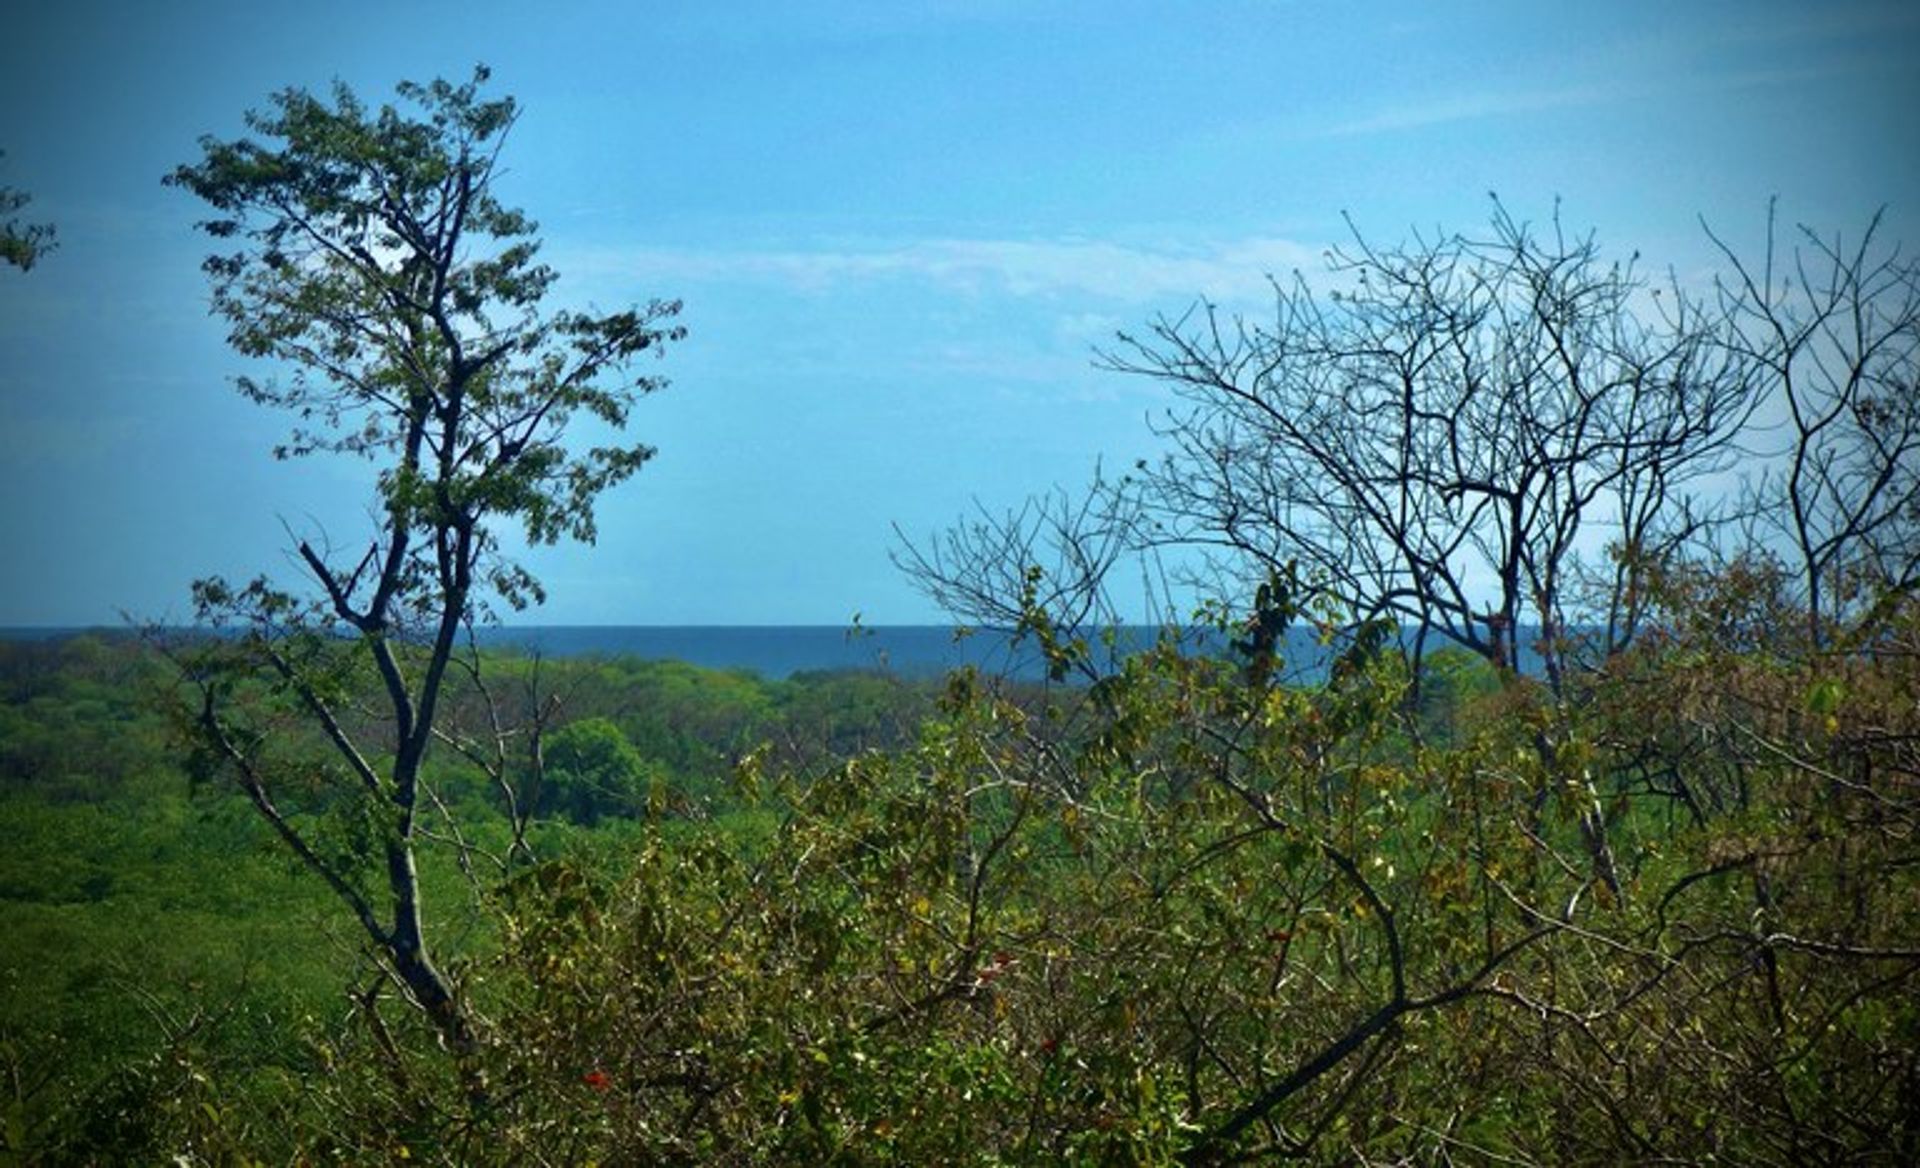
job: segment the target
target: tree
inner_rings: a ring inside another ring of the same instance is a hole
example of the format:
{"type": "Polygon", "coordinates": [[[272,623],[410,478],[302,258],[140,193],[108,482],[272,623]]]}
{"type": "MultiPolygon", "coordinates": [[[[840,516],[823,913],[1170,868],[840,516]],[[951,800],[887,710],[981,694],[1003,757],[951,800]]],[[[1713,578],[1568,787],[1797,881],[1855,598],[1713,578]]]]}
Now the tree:
{"type": "MultiPolygon", "coordinates": [[[[1575,560],[1594,527],[1612,525],[1619,545],[1643,553],[1672,537],[1687,482],[1719,468],[1752,407],[1754,390],[1742,367],[1723,357],[1701,311],[1676,287],[1662,316],[1645,320],[1634,302],[1649,289],[1629,264],[1607,263],[1591,237],[1569,237],[1557,219],[1541,232],[1496,206],[1490,233],[1379,248],[1361,236],[1331,255],[1331,274],[1344,285],[1322,299],[1301,280],[1277,285],[1270,322],[1224,321],[1210,304],[1121,340],[1105,366],[1166,383],[1187,405],[1168,428],[1172,451],[1141,468],[1149,537],[1218,549],[1257,578],[1295,564],[1301,587],[1329,598],[1359,621],[1390,617],[1421,636],[1431,631],[1508,670],[1520,664],[1523,627],[1538,628],[1541,670],[1557,690],[1575,646],[1564,634],[1576,618],[1575,560]]],[[[1625,623],[1604,630],[1610,648],[1632,634],[1625,623]]]]}
{"type": "Polygon", "coordinates": [[[31,202],[31,196],[10,186],[0,186],[0,261],[26,271],[55,247],[55,230],[51,225],[22,223],[15,216],[31,202]]]}
{"type": "Polygon", "coordinates": [[[544,780],[538,809],[590,826],[609,815],[632,818],[645,814],[651,798],[651,768],[615,723],[605,718],[595,717],[572,722],[548,737],[544,749],[544,780]]]}
{"type": "Polygon", "coordinates": [[[200,226],[229,249],[207,258],[214,312],[230,324],[229,341],[242,355],[281,363],[286,376],[236,381],[247,399],[292,412],[296,425],[277,458],[335,452],[378,464],[373,533],[361,550],[306,538],[295,549],[311,587],[285,591],[262,577],[240,586],[215,577],[194,585],[198,618],[229,635],[173,648],[193,695],[192,725],[203,765],[231,776],[282,839],[355,915],[388,979],[430,1018],[448,1048],[467,1054],[479,1043],[470,1009],[428,944],[418,858],[436,802],[426,768],[451,670],[479,663],[462,655],[463,634],[495,598],[517,608],[544,598],[537,580],[501,552],[500,531],[517,525],[531,544],[594,539],[596,497],[640,469],[652,451],[637,443],[581,447],[571,424],[586,417],[619,432],[637,398],[663,383],[631,371],[636,359],[681,336],[675,301],[598,315],[546,307],[557,273],[538,262],[534,223],[495,195],[499,155],[517,112],[511,98],[483,99],[484,67],[465,83],[400,84],[404,105],[371,111],[340,83],[327,100],[290,88],[246,121],[260,139],[202,140],[203,157],[165,179],[205,200],[217,214],[200,226]],[[372,676],[376,708],[355,707],[356,681],[372,676]]]}
{"type": "MultiPolygon", "coordinates": [[[[1496,205],[1488,237],[1457,235],[1380,248],[1360,234],[1330,257],[1339,289],[1322,298],[1300,277],[1275,285],[1271,322],[1229,319],[1204,301],[1178,318],[1154,320],[1145,336],[1122,335],[1104,367],[1165,383],[1183,403],[1161,430],[1171,449],[1106,494],[1107,506],[1040,511],[1048,543],[1072,549],[1105,546],[1116,514],[1126,516],[1137,547],[1199,549],[1233,592],[1218,601],[1258,597],[1245,644],[1272,658],[1275,613],[1284,607],[1336,615],[1365,640],[1392,623],[1409,631],[1415,668],[1435,635],[1517,675],[1530,648],[1553,694],[1593,639],[1606,656],[1630,643],[1639,619],[1637,576],[1691,532],[1687,483],[1722,467],[1756,400],[1750,369],[1721,347],[1698,306],[1676,286],[1657,319],[1643,319],[1634,303],[1648,288],[1629,265],[1605,263],[1592,237],[1569,237],[1557,219],[1542,233],[1496,205]],[[1579,607],[1581,554],[1598,526],[1613,526],[1616,571],[1605,607],[1579,607]]],[[[1012,521],[1002,534],[963,532],[907,565],[934,597],[991,592],[980,565],[1033,541],[1012,521]]],[[[1595,868],[1616,892],[1620,889],[1598,806],[1583,811],[1595,868]]],[[[1074,598],[1099,589],[1098,575],[1085,573],[1063,591],[1074,598]]],[[[1559,736],[1543,726],[1535,745],[1551,767],[1559,736]]],[[[1058,554],[1064,564],[1101,563],[1100,556],[1058,554]]]]}
{"type": "MultiPolygon", "coordinates": [[[[1167,384],[1183,401],[1161,429],[1171,451],[1083,503],[1054,502],[956,529],[902,560],[931,594],[1061,646],[1061,615],[1095,611],[1116,524],[1139,550],[1198,549],[1217,574],[1199,581],[1216,614],[1231,613],[1247,668],[1147,654],[1087,690],[1091,745],[996,769],[1041,784],[1074,763],[1120,755],[1110,774],[1164,806],[1237,798],[1248,827],[1203,831],[1193,852],[1171,831],[1103,884],[1169,865],[1130,921],[1213,875],[1230,891],[1207,920],[1283,946],[1271,980],[1206,960],[1097,946],[1102,968],[1179,970],[1161,1020],[1191,1029],[1166,1047],[1191,1061],[1154,1090],[1185,1089],[1186,1162],[1250,1162],[1351,1141],[1328,1158],[1564,1162],[1584,1160],[1912,1158],[1919,954],[1911,944],[1914,857],[1916,279],[1895,248],[1809,239],[1792,272],[1743,265],[1705,302],[1601,262],[1590,241],[1536,233],[1499,211],[1492,235],[1335,252],[1336,294],[1282,284],[1270,324],[1225,318],[1208,304],[1121,343],[1106,365],[1167,384]],[[1271,666],[1289,618],[1305,616],[1379,647],[1379,619],[1400,622],[1418,659],[1430,633],[1455,643],[1414,673],[1387,654],[1347,653],[1314,685],[1275,686],[1271,666]],[[1737,457],[1776,456],[1779,470],[1717,515],[1690,498],[1737,457]],[[1336,915],[1319,971],[1297,979],[1321,911],[1336,915]],[[1453,726],[1421,725],[1418,684],[1454,708],[1453,726]],[[1174,679],[1213,669],[1201,702],[1167,703],[1174,679]],[[1522,671],[1522,621],[1539,628],[1538,656],[1522,671]],[[1294,897],[1292,917],[1259,914],[1274,893],[1294,897]],[[1605,564],[1589,559],[1596,527],[1611,543],[1605,564]]],[[[1085,777],[1072,776],[1073,824],[1101,824],[1085,777]]],[[[1106,822],[1145,840],[1141,810],[1108,808],[1106,822]]],[[[1126,985],[1127,1025],[1154,1010],[1126,985]]],[[[1169,919],[1149,944],[1203,931],[1169,919]]],[[[1100,927],[1079,920],[1049,936],[1095,938],[1100,927]]]]}
{"type": "Polygon", "coordinates": [[[975,516],[941,533],[925,544],[916,544],[896,526],[900,547],[892,553],[893,562],[937,604],[966,623],[1030,632],[1034,620],[1067,632],[1122,623],[1121,611],[1107,588],[1109,578],[1132,549],[1137,503],[1124,483],[1110,484],[1097,473],[1091,489],[1077,496],[1062,489],[1031,497],[1018,508],[997,515],[980,507],[975,516]]]}
{"type": "Polygon", "coordinates": [[[1229,317],[1204,300],[1179,317],[1154,319],[1144,334],[1122,334],[1100,365],[1165,384],[1180,402],[1158,429],[1169,449],[1118,482],[1095,486],[1102,504],[1038,506],[1000,523],[972,524],[902,558],[909,572],[934,597],[959,603],[962,619],[998,615],[981,596],[1009,592],[983,568],[1003,551],[1043,545],[1056,563],[1093,569],[1047,583],[1075,612],[1100,610],[1085,599],[1113,561],[1113,531],[1127,530],[1136,549],[1182,548],[1206,556],[1203,593],[1234,604],[1264,582],[1346,614],[1355,625],[1391,619],[1414,635],[1416,658],[1434,635],[1510,671],[1530,647],[1554,689],[1585,646],[1565,634],[1575,624],[1599,623],[1601,653],[1623,648],[1637,628],[1634,575],[1696,529],[1687,486],[1724,466],[1757,398],[1752,369],[1723,347],[1704,309],[1678,287],[1655,289],[1631,265],[1607,262],[1591,236],[1570,236],[1558,220],[1539,230],[1496,205],[1487,236],[1451,235],[1383,248],[1359,233],[1328,257],[1336,290],[1320,295],[1300,276],[1276,284],[1270,318],[1229,317]],[[1611,532],[1617,570],[1598,605],[1577,585],[1602,531],[1611,532]]]}
{"type": "Polygon", "coordinates": [[[1881,218],[1877,214],[1852,248],[1801,226],[1801,247],[1780,255],[1771,216],[1765,252],[1759,263],[1749,263],[1714,235],[1731,273],[1718,287],[1730,353],[1763,375],[1772,417],[1778,416],[1787,444],[1772,460],[1775,472],[1753,485],[1749,510],[1758,529],[1747,543],[1781,554],[1797,579],[1794,591],[1809,646],[1821,647],[1883,602],[1920,587],[1920,264],[1879,241],[1881,218]]]}

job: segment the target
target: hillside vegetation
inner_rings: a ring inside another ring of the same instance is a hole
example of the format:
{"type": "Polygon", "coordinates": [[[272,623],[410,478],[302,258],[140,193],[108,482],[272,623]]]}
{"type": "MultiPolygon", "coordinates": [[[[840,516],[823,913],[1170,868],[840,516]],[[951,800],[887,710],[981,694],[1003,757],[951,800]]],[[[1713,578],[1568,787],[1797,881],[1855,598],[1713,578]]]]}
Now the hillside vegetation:
{"type": "MultiPolygon", "coordinates": [[[[485,1028],[477,1075],[461,1075],[415,1011],[395,1010],[375,953],[228,786],[195,781],[162,718],[171,672],[130,639],[5,646],[4,905],[9,1158],[21,1162],[421,1160],[515,1163],[1211,1162],[1284,1156],[1320,1161],[1907,1160],[1915,1152],[1919,1065],[1915,610],[1902,604],[1849,650],[1796,651],[1757,585],[1691,581],[1645,644],[1557,703],[1540,682],[1442,654],[1414,687],[1397,654],[1354,648],[1322,684],[1288,687],[1241,663],[1149,651],[1094,685],[1011,686],[965,672],[934,688],[851,674],[774,683],[667,663],[490,660],[496,688],[565,696],[544,752],[554,798],[540,801],[520,857],[502,798],[453,757],[436,763],[432,786],[446,811],[424,877],[438,932],[485,1028]],[[1596,799],[1610,831],[1618,891],[1598,877],[1580,826],[1596,799]]],[[[315,835],[351,848],[348,822],[315,835]]],[[[301,817],[328,815],[321,787],[301,817]]]]}

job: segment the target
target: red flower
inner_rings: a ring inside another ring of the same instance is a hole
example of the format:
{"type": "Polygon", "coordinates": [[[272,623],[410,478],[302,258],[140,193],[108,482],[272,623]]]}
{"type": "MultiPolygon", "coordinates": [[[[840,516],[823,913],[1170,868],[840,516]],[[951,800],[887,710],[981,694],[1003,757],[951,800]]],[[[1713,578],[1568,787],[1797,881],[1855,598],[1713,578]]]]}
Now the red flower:
{"type": "Polygon", "coordinates": [[[610,1085],[610,1077],[604,1072],[596,1068],[582,1075],[582,1082],[594,1090],[606,1090],[610,1085]]]}
{"type": "Polygon", "coordinates": [[[1005,973],[1019,963],[1017,958],[1003,951],[994,953],[991,963],[977,970],[975,984],[977,988],[984,987],[1005,973]]]}

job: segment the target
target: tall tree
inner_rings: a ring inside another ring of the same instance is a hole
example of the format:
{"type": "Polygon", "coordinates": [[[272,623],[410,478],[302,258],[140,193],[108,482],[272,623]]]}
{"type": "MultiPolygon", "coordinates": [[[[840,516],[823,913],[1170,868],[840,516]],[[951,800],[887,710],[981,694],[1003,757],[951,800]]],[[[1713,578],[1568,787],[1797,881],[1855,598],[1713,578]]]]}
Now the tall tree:
{"type": "Polygon", "coordinates": [[[482,98],[482,67],[465,83],[400,84],[396,105],[371,110],[339,83],[328,100],[291,88],[246,119],[256,138],[202,139],[203,157],[165,179],[205,200],[216,214],[200,226],[227,248],[206,259],[215,312],[230,324],[229,342],[243,355],[277,363],[277,376],[236,380],[245,398],[289,411],[296,421],[277,458],[329,453],[365,458],[379,466],[371,538],[344,551],[323,538],[296,545],[309,587],[285,591],[262,577],[240,586],[214,577],[194,586],[199,619],[234,634],[178,652],[195,693],[194,726],[205,763],[231,775],[280,837],[352,909],[390,980],[431,1018],[449,1048],[469,1053],[478,1041],[470,1010],[427,942],[417,853],[435,802],[424,771],[450,674],[461,667],[463,634],[495,598],[517,608],[544,598],[537,580],[501,553],[500,530],[516,525],[532,544],[594,539],[596,498],[637,471],[652,453],[644,444],[581,445],[575,422],[589,417],[617,434],[637,398],[663,383],[633,371],[634,360],[681,336],[677,302],[658,301],[603,316],[547,307],[556,272],[538,261],[534,222],[495,196],[499,154],[517,115],[513,100],[482,98]],[[371,674],[377,709],[355,707],[355,674],[371,674]]]}

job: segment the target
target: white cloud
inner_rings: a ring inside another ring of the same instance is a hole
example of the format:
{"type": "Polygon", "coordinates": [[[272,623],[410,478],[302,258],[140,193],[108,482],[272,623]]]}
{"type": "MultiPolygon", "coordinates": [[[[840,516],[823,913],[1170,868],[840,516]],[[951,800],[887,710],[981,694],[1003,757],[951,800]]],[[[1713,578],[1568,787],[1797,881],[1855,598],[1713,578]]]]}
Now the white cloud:
{"type": "Polygon", "coordinates": [[[1860,66],[1818,65],[1745,70],[1549,88],[1430,96],[1426,100],[1390,107],[1310,133],[1306,137],[1339,138],[1391,132],[1558,109],[1601,107],[1657,98],[1717,96],[1749,90],[1791,86],[1835,77],[1860,66]]]}
{"type": "Polygon", "coordinates": [[[1515,114],[1553,108],[1592,105],[1618,100],[1623,94],[1617,89],[1584,86],[1527,92],[1470,94],[1421,102],[1382,110],[1362,118],[1328,127],[1319,135],[1327,137],[1349,137],[1515,114]]]}
{"type": "Polygon", "coordinates": [[[1264,299],[1269,277],[1322,268],[1325,249],[1282,238],[1254,237],[1205,246],[1151,248],[1087,239],[1022,240],[937,238],[866,246],[754,250],[643,248],[593,251],[564,257],[565,270],[590,277],[638,274],[667,283],[740,283],[774,285],[805,294],[819,294],[850,286],[905,279],[957,294],[1001,293],[1020,298],[1068,297],[1127,304],[1202,297],[1228,303],[1264,299]]]}

